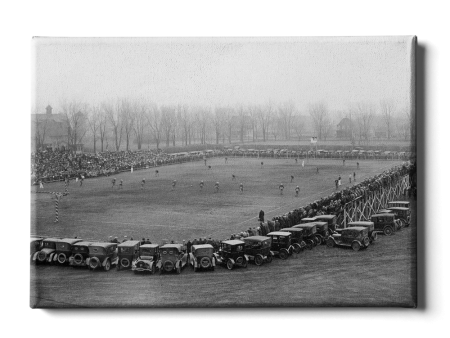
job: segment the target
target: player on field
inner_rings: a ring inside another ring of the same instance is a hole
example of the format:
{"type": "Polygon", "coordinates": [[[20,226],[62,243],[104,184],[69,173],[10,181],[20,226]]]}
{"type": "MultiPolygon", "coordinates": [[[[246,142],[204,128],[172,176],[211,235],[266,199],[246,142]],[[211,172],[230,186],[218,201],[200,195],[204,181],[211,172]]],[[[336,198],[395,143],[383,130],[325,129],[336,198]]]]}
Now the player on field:
{"type": "Polygon", "coordinates": [[[123,179],[121,179],[119,183],[119,189],[123,189],[123,179]]]}
{"type": "Polygon", "coordinates": [[[316,170],[316,174],[320,173],[319,172],[319,168],[317,166],[316,170]]]}
{"type": "Polygon", "coordinates": [[[298,159],[296,157],[295,160],[296,164],[298,164],[298,159]]]}
{"type": "Polygon", "coordinates": [[[201,190],[203,189],[204,185],[204,181],[202,180],[199,185],[201,190]]]}
{"type": "Polygon", "coordinates": [[[236,179],[236,177],[233,173],[232,175],[232,181],[235,181],[236,179]]]}
{"type": "Polygon", "coordinates": [[[83,185],[84,177],[85,176],[81,175],[80,180],[80,186],[82,186],[83,185]]]}
{"type": "Polygon", "coordinates": [[[357,162],[357,169],[359,169],[359,162],[357,162]]]}
{"type": "Polygon", "coordinates": [[[225,156],[225,164],[227,164],[228,160],[227,156],[226,158],[225,156]]]}
{"type": "Polygon", "coordinates": [[[280,194],[281,195],[283,195],[284,186],[282,182],[279,186],[280,194]]]}
{"type": "Polygon", "coordinates": [[[240,183],[240,187],[239,185],[240,189],[240,191],[242,194],[244,190],[243,183],[240,183]]]}
{"type": "Polygon", "coordinates": [[[263,162],[261,162],[261,169],[263,166],[263,162]]]}
{"type": "Polygon", "coordinates": [[[304,167],[305,163],[304,159],[302,162],[302,167],[304,167]]]}
{"type": "Polygon", "coordinates": [[[113,189],[116,183],[116,178],[113,178],[112,181],[112,187],[113,189]]]}
{"type": "Polygon", "coordinates": [[[212,166],[208,165],[208,170],[212,168],[210,167],[212,166]]]}
{"type": "Polygon", "coordinates": [[[215,192],[218,192],[219,190],[219,182],[216,182],[215,185],[215,192]]]}
{"type": "Polygon", "coordinates": [[[349,183],[353,182],[352,181],[352,174],[349,174],[349,183]]]}
{"type": "Polygon", "coordinates": [[[145,177],[143,180],[142,178],[141,185],[141,190],[144,189],[145,181],[145,177]]]}
{"type": "Polygon", "coordinates": [[[340,187],[341,183],[341,176],[339,176],[338,179],[338,184],[340,187]]]}
{"type": "Polygon", "coordinates": [[[295,189],[296,197],[300,196],[299,195],[299,193],[300,189],[298,185],[297,185],[295,189]]]}
{"type": "Polygon", "coordinates": [[[294,177],[295,176],[291,175],[291,181],[290,182],[292,183],[294,179],[294,177]]]}
{"type": "Polygon", "coordinates": [[[155,176],[158,177],[159,175],[159,171],[157,170],[155,170],[155,176]]]}
{"type": "Polygon", "coordinates": [[[354,171],[353,176],[353,180],[356,181],[356,174],[354,171]]]}
{"type": "Polygon", "coordinates": [[[338,181],[336,178],[335,183],[336,189],[338,189],[338,181]]]}
{"type": "Polygon", "coordinates": [[[176,185],[176,180],[173,180],[172,185],[172,189],[173,191],[176,185]]]}

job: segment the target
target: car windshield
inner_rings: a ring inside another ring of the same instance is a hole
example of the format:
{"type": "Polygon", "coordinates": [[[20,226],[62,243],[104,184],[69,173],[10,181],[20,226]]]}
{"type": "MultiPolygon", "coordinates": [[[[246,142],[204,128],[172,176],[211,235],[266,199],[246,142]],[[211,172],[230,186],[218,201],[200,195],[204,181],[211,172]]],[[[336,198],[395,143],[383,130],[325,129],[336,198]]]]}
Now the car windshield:
{"type": "Polygon", "coordinates": [[[140,251],[140,255],[143,256],[153,256],[155,253],[155,249],[153,248],[141,248],[140,251]]]}
{"type": "Polygon", "coordinates": [[[65,251],[70,250],[70,246],[69,243],[61,242],[57,242],[56,245],[56,249],[60,251],[65,251]]]}
{"type": "Polygon", "coordinates": [[[44,241],[43,246],[44,248],[48,248],[55,249],[56,247],[56,243],[51,241],[44,241]]]}
{"type": "Polygon", "coordinates": [[[195,255],[198,256],[211,256],[213,253],[213,248],[199,248],[195,250],[195,255]]]}
{"type": "Polygon", "coordinates": [[[89,249],[89,253],[91,254],[98,255],[96,254],[100,255],[104,255],[106,252],[105,248],[96,246],[90,246],[89,249]]]}

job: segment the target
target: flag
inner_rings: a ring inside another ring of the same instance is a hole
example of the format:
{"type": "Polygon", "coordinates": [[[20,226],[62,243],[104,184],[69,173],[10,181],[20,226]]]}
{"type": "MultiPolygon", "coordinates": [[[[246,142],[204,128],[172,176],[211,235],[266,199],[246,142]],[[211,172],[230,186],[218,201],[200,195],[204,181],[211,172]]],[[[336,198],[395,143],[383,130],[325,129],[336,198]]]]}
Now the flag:
{"type": "Polygon", "coordinates": [[[313,143],[317,143],[317,137],[311,137],[311,141],[312,145],[313,143]]]}

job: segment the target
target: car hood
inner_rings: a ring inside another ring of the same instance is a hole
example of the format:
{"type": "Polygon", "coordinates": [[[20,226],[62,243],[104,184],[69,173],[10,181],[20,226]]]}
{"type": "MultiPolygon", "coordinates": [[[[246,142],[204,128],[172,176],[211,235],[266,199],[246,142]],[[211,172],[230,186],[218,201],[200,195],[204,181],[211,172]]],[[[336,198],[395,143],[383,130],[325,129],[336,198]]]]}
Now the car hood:
{"type": "Polygon", "coordinates": [[[49,254],[55,252],[55,249],[48,248],[44,248],[39,251],[46,253],[47,254],[49,254]]]}

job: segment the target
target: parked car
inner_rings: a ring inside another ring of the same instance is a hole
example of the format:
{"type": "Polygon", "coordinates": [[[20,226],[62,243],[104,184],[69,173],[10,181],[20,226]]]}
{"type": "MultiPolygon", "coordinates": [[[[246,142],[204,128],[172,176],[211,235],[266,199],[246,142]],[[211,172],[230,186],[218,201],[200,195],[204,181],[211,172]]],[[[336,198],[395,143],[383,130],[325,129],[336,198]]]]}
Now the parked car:
{"type": "Polygon", "coordinates": [[[315,237],[316,235],[316,240],[318,243],[319,244],[325,244],[327,239],[329,235],[328,226],[328,222],[318,221],[313,222],[316,224],[316,232],[315,237]]]}
{"type": "Polygon", "coordinates": [[[92,243],[93,242],[82,241],[76,243],[72,245],[72,249],[71,255],[69,258],[69,265],[74,267],[77,266],[87,266],[86,260],[89,258],[89,248],[88,248],[92,243]]]}
{"type": "Polygon", "coordinates": [[[43,242],[43,238],[41,237],[31,237],[30,240],[30,259],[32,260],[34,255],[39,251],[41,250],[43,242]]]}
{"type": "Polygon", "coordinates": [[[72,238],[64,238],[56,242],[56,250],[54,258],[60,265],[67,264],[69,263],[69,258],[71,257],[72,253],[72,246],[77,243],[82,241],[82,239],[72,238]]]}
{"type": "Polygon", "coordinates": [[[299,253],[305,249],[306,248],[310,249],[311,250],[313,246],[311,243],[307,244],[306,243],[303,238],[304,236],[304,230],[300,228],[294,228],[290,227],[292,228],[284,228],[279,230],[282,231],[291,233],[291,243],[294,249],[294,253],[299,253]]]}
{"type": "Polygon", "coordinates": [[[291,243],[291,238],[292,234],[289,232],[277,231],[271,232],[266,235],[272,238],[271,247],[271,251],[274,255],[278,255],[281,259],[286,260],[290,254],[291,256],[294,251],[294,249],[291,243]]]}
{"type": "Polygon", "coordinates": [[[55,256],[56,248],[56,243],[61,239],[55,238],[46,238],[42,241],[42,245],[40,250],[36,252],[35,253],[33,257],[33,262],[37,263],[35,264],[46,263],[44,262],[50,263],[52,262],[55,256]]]}
{"type": "Polygon", "coordinates": [[[366,248],[370,245],[370,240],[368,234],[368,227],[349,227],[344,229],[338,234],[334,234],[330,236],[327,240],[327,246],[329,247],[340,246],[344,246],[351,247],[354,251],[358,251],[362,248],[366,248]]]}
{"type": "Polygon", "coordinates": [[[246,268],[248,264],[248,260],[245,254],[244,246],[245,248],[245,242],[240,240],[227,240],[221,242],[219,250],[217,254],[214,254],[216,260],[218,264],[221,264],[226,266],[228,270],[232,270],[236,266],[240,266],[246,268]]]}
{"type": "Polygon", "coordinates": [[[157,267],[159,270],[160,275],[164,272],[171,272],[175,271],[178,274],[180,274],[182,269],[185,267],[188,262],[188,256],[181,244],[165,244],[160,247],[160,259],[157,264],[157,267]]]}
{"type": "Polygon", "coordinates": [[[160,254],[160,248],[158,244],[144,244],[139,247],[139,253],[136,259],[132,263],[131,269],[136,273],[141,272],[150,272],[155,275],[157,268],[157,264],[159,260],[160,254]]]}
{"type": "Polygon", "coordinates": [[[109,271],[113,265],[117,266],[118,262],[118,256],[117,243],[103,242],[95,242],[88,246],[89,256],[86,261],[87,265],[90,270],[94,270],[102,267],[105,271],[109,271]]]}
{"type": "Polygon", "coordinates": [[[371,243],[377,240],[377,232],[375,231],[375,227],[373,222],[367,221],[356,221],[354,222],[350,222],[346,225],[349,227],[367,227],[368,229],[368,234],[370,242],[371,243]]]}
{"type": "Polygon", "coordinates": [[[386,235],[390,236],[399,229],[400,226],[398,220],[395,219],[395,215],[393,214],[388,214],[384,213],[386,214],[377,214],[371,215],[371,221],[374,223],[375,227],[375,231],[381,232],[386,235]]]}
{"type": "Polygon", "coordinates": [[[312,246],[316,246],[318,243],[319,245],[318,238],[315,236],[317,232],[316,222],[311,222],[309,223],[304,223],[293,226],[295,228],[300,228],[304,230],[304,239],[307,244],[311,244],[312,246]]]}
{"type": "Polygon", "coordinates": [[[139,253],[140,241],[133,240],[129,240],[118,245],[118,259],[117,270],[119,270],[123,268],[126,269],[131,269],[132,262],[139,256],[139,253]]]}
{"type": "Polygon", "coordinates": [[[208,244],[202,244],[198,245],[192,245],[191,249],[191,253],[189,255],[189,261],[195,272],[201,270],[210,270],[214,271],[216,263],[216,259],[214,255],[214,249],[212,245],[208,244]]]}
{"type": "Polygon", "coordinates": [[[334,232],[336,230],[337,216],[335,215],[319,215],[314,217],[315,221],[327,222],[328,224],[328,229],[334,232]]]}
{"type": "Polygon", "coordinates": [[[316,221],[316,217],[304,217],[306,218],[302,218],[300,221],[300,224],[311,223],[316,221]]]}
{"type": "Polygon", "coordinates": [[[398,220],[402,223],[401,227],[407,227],[410,225],[411,213],[410,209],[405,207],[389,207],[389,210],[393,212],[396,216],[398,220]]]}
{"type": "Polygon", "coordinates": [[[389,202],[388,203],[388,209],[390,209],[392,207],[399,207],[410,208],[410,202],[408,201],[391,201],[389,202]]]}
{"type": "Polygon", "coordinates": [[[251,236],[243,239],[245,243],[244,251],[246,256],[249,261],[252,261],[258,266],[262,265],[264,261],[271,263],[273,258],[273,254],[271,251],[271,241],[272,241],[271,237],[261,236],[251,236]]]}

